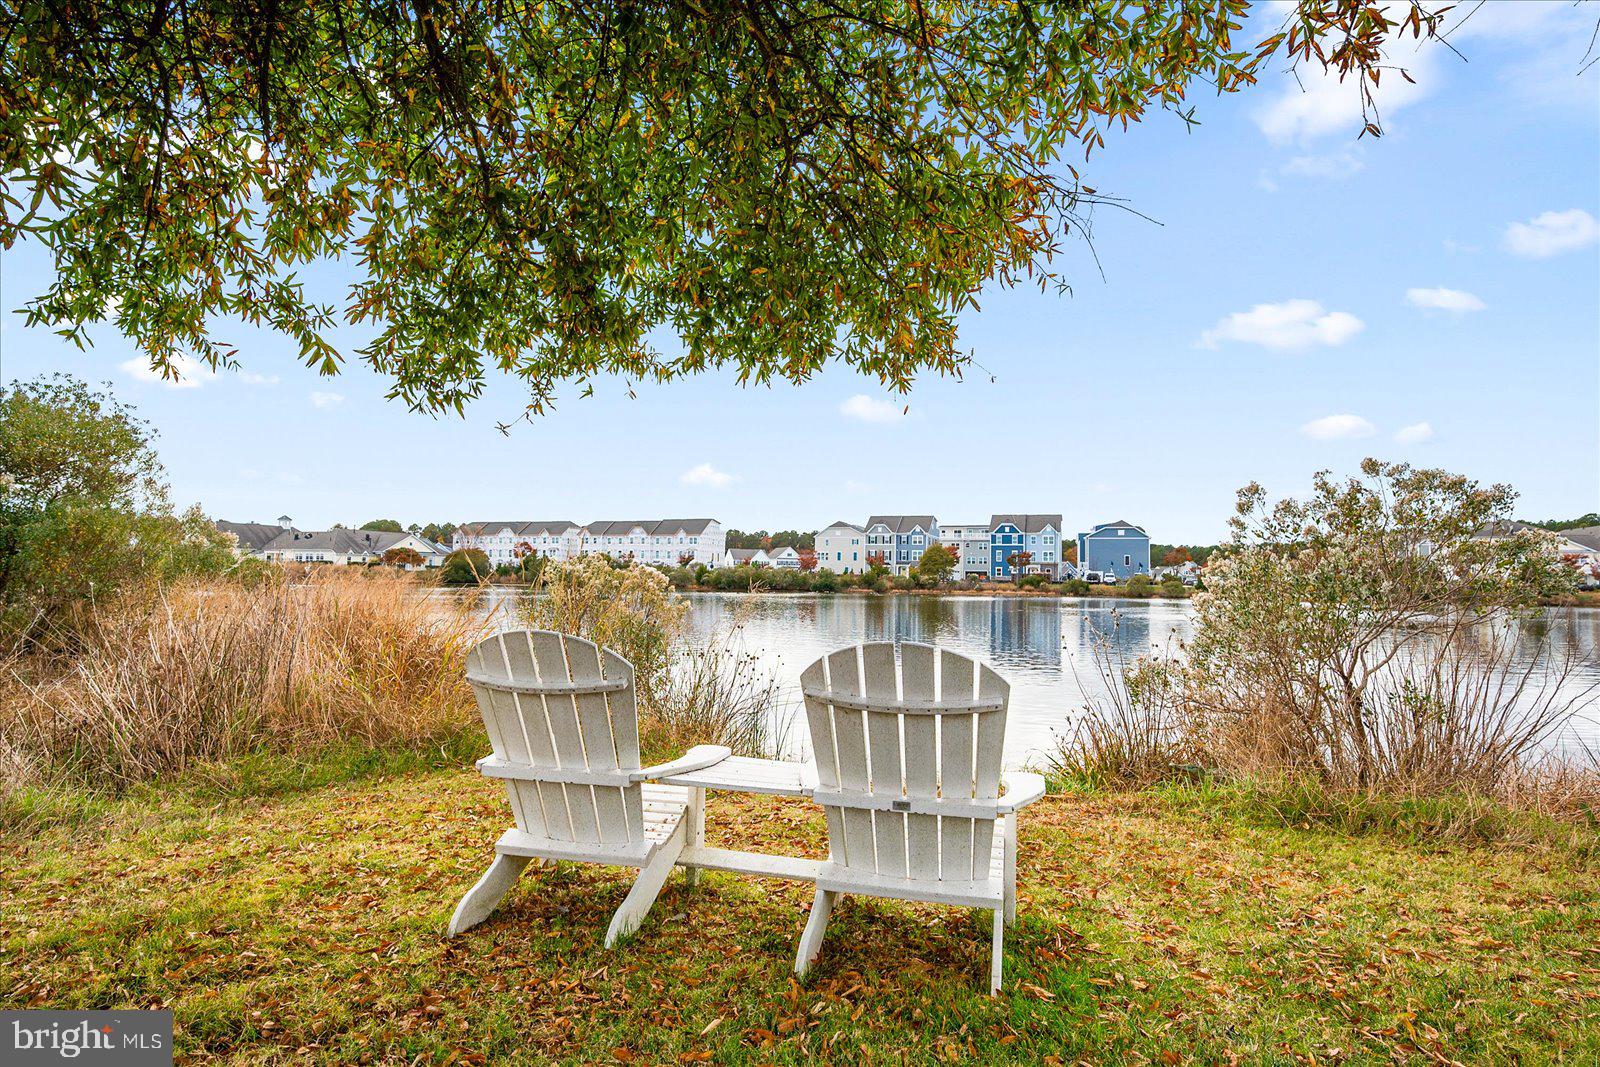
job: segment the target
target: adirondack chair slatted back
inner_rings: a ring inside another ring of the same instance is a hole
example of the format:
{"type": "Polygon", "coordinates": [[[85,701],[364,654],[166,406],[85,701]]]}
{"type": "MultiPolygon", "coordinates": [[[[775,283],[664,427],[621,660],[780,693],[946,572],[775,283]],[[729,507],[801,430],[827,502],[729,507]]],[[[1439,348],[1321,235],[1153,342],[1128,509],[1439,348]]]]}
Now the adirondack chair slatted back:
{"type": "Polygon", "coordinates": [[[619,655],[580,638],[548,631],[508,631],[481,641],[467,657],[467,673],[497,759],[534,771],[533,780],[506,779],[509,797],[518,828],[526,833],[556,841],[626,844],[644,839],[644,815],[641,786],[626,782],[626,772],[640,768],[633,667],[619,655]],[[586,771],[598,779],[614,779],[614,785],[538,780],[537,770],[586,771]]]}
{"type": "Polygon", "coordinates": [[[837,651],[813,663],[802,675],[808,725],[817,767],[819,801],[825,806],[832,861],[884,877],[962,882],[984,879],[990,867],[995,816],[982,816],[983,804],[969,804],[960,815],[894,810],[894,801],[987,801],[998,797],[1009,685],[989,667],[964,656],[922,644],[902,643],[898,663],[893,643],[870,643],[837,651]]]}

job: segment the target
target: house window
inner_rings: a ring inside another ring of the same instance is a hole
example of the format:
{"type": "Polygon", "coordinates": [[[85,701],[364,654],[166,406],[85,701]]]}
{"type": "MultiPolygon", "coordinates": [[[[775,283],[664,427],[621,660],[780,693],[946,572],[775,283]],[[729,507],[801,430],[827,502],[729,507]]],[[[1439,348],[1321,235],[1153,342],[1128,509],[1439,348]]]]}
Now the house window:
{"type": "Polygon", "coordinates": [[[1131,555],[1124,555],[1124,566],[1131,566],[1131,555]]]}
{"type": "Polygon", "coordinates": [[[1125,536],[1127,532],[1126,529],[1120,528],[1117,531],[1118,536],[1125,536]]]}

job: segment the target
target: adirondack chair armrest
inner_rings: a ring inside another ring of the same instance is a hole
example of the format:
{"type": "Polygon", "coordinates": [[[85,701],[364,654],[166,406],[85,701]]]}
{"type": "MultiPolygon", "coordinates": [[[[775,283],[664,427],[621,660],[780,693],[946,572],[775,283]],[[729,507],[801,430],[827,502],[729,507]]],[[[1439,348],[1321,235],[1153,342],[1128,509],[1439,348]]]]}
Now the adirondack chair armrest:
{"type": "Polygon", "coordinates": [[[637,782],[662,778],[701,770],[721,762],[731,756],[731,748],[719,745],[699,745],[691,748],[683,755],[674,760],[643,768],[630,774],[631,780],[637,782]]]}
{"type": "Polygon", "coordinates": [[[997,804],[997,811],[1002,814],[1010,814],[1039,799],[1046,794],[1046,781],[1041,775],[1027,772],[1014,772],[1004,776],[1002,780],[1004,791],[997,804]]]}

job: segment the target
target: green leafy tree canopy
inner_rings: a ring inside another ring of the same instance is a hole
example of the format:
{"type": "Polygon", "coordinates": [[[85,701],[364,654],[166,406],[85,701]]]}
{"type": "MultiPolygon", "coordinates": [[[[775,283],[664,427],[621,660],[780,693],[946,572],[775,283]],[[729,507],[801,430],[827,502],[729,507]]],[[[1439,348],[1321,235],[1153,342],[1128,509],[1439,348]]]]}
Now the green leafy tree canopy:
{"type": "Polygon", "coordinates": [[[93,3],[5,5],[0,29],[0,248],[29,237],[52,256],[55,276],[26,317],[85,344],[87,324],[110,317],[162,373],[177,375],[188,357],[213,366],[235,364],[238,351],[210,331],[219,317],[286,335],[307,365],[332,375],[353,355],[389,379],[393,396],[420,410],[461,410],[496,369],[526,380],[532,412],[544,410],[560,385],[607,375],[663,380],[726,366],[743,382],[805,381],[834,361],[905,391],[919,372],[960,373],[955,321],[987,283],[1065,285],[1052,259],[1101,194],[1081,182],[1066,153],[1103,148],[1106,132],[1165,108],[1191,120],[1190,91],[1240,91],[1272,55],[1326,65],[1369,91],[1396,36],[1433,37],[1440,21],[1419,3],[1386,8],[1363,0],[1304,0],[1277,31],[1246,47],[1240,40],[1249,0],[1026,2],[838,0],[560,0],[516,6],[470,0],[296,0],[262,5],[109,0],[93,3]],[[353,264],[347,299],[337,304],[302,280],[304,269],[342,258],[353,264]],[[343,353],[332,337],[349,324],[371,339],[343,353]]]}
{"type": "Polygon", "coordinates": [[[951,578],[958,561],[956,553],[947,546],[936,542],[925,549],[915,568],[918,576],[922,580],[935,585],[943,584],[951,578]]]}
{"type": "Polygon", "coordinates": [[[174,514],[148,427],[128,406],[70,376],[59,374],[13,384],[0,391],[0,635],[10,641],[35,641],[72,625],[74,612],[147,581],[189,573],[215,573],[235,562],[229,541],[198,509],[174,514]]]}

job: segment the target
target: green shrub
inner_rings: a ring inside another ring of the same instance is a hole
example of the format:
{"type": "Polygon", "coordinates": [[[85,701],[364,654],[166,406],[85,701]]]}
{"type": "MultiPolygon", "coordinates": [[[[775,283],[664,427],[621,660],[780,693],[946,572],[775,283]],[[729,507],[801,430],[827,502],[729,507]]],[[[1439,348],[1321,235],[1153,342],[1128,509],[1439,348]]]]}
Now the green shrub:
{"type": "Polygon", "coordinates": [[[1144,598],[1153,596],[1155,592],[1154,585],[1148,575],[1142,574],[1136,574],[1128,579],[1126,586],[1126,596],[1144,598]]]}
{"type": "Polygon", "coordinates": [[[1061,590],[1064,595],[1075,596],[1089,596],[1091,588],[1089,583],[1081,579],[1073,578],[1062,583],[1061,590]]]}
{"type": "Polygon", "coordinates": [[[493,569],[485,552],[475,547],[453,551],[446,556],[440,571],[440,583],[447,585],[479,585],[491,574],[493,569]]]}
{"type": "Polygon", "coordinates": [[[94,603],[178,577],[218,575],[236,564],[231,540],[195,507],[179,515],[173,511],[149,426],[108,392],[96,391],[71,376],[58,374],[0,388],[0,634],[8,645],[64,636],[94,603]]]}
{"type": "Polygon", "coordinates": [[[818,571],[811,574],[811,591],[829,593],[836,592],[841,588],[842,582],[840,576],[830,571],[818,571]]]}
{"type": "Polygon", "coordinates": [[[1045,576],[1038,574],[1024,575],[1017,579],[1016,584],[1019,588],[1027,588],[1036,589],[1044,586],[1046,582],[1045,576]]]}

